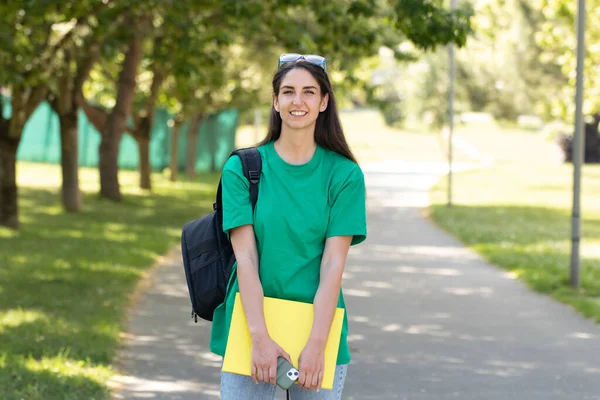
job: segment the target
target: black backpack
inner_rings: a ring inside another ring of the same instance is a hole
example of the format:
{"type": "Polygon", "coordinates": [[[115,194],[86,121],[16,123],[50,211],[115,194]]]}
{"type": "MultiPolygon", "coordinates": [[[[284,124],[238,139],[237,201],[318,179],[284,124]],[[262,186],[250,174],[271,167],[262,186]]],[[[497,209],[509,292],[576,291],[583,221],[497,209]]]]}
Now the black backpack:
{"type": "MultiPolygon", "coordinates": [[[[225,299],[227,285],[235,259],[232,246],[222,228],[223,215],[222,204],[222,189],[220,180],[217,192],[216,201],[213,206],[214,211],[207,215],[187,223],[183,228],[181,240],[181,247],[184,267],[192,308],[191,316],[197,322],[198,316],[208,321],[212,321],[214,311],[225,299]]],[[[260,154],[255,147],[235,150],[230,156],[238,155],[242,161],[243,173],[250,183],[250,195],[253,211],[258,197],[258,184],[262,168],[262,162],[260,154]]]]}

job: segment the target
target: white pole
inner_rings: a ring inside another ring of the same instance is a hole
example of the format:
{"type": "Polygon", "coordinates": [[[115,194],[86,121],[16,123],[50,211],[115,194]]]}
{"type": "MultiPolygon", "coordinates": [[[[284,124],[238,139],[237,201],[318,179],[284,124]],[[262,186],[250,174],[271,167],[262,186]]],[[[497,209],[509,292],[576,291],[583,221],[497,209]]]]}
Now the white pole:
{"type": "Polygon", "coordinates": [[[579,254],[581,237],[581,213],[580,204],[581,182],[581,169],[583,160],[584,148],[583,125],[583,89],[585,49],[585,0],[579,0],[578,5],[577,22],[576,26],[577,34],[577,42],[576,93],[575,100],[576,106],[575,125],[575,129],[572,152],[573,166],[574,167],[573,182],[572,234],[571,236],[572,246],[570,272],[570,283],[573,288],[578,288],[580,285],[579,268],[580,264],[580,258],[579,254]]]}
{"type": "MultiPolygon", "coordinates": [[[[448,126],[449,130],[448,135],[448,183],[447,206],[452,207],[452,169],[453,143],[452,145],[454,126],[454,82],[455,78],[454,63],[454,44],[450,42],[449,49],[449,92],[448,105],[449,119],[448,126]]],[[[457,8],[457,0],[451,0],[451,9],[454,10],[457,8]]]]}

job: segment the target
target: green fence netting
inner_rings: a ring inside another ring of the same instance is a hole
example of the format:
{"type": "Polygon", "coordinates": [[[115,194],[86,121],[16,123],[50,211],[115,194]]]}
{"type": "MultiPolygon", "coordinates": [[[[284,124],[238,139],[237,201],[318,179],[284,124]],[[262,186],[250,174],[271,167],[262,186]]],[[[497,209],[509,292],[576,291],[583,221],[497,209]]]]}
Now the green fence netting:
{"type": "MultiPolygon", "coordinates": [[[[195,165],[197,172],[206,172],[214,168],[219,171],[235,146],[235,138],[239,113],[237,109],[228,109],[218,113],[210,115],[199,125],[195,165]]],[[[60,163],[60,129],[58,116],[47,103],[43,102],[32,115],[25,126],[17,154],[17,159],[23,161],[54,163],[60,163]]],[[[171,127],[169,122],[173,116],[164,109],[157,109],[151,130],[150,153],[151,168],[157,172],[168,167],[170,163],[171,127]]],[[[80,109],[78,113],[79,149],[79,161],[81,166],[97,167],[99,158],[98,149],[100,142],[100,134],[88,120],[84,112],[80,109]]],[[[120,168],[129,169],[137,169],[139,164],[139,155],[137,143],[130,135],[124,134],[120,142],[119,163],[120,168]]],[[[178,166],[182,171],[186,165],[188,133],[191,123],[187,121],[180,127],[178,143],[178,166]]],[[[11,115],[10,101],[4,101],[3,115],[7,118],[11,115]]]]}

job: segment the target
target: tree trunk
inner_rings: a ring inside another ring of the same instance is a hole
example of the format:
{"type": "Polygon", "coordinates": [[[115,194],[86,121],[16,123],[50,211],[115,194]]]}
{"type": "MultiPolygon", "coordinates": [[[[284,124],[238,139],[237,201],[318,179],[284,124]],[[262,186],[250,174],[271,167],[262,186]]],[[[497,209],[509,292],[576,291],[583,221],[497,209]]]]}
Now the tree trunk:
{"type": "MultiPolygon", "coordinates": [[[[108,199],[116,201],[121,201],[121,196],[120,187],[118,179],[118,149],[120,142],[121,134],[112,133],[109,129],[102,134],[101,142],[99,148],[99,164],[100,186],[100,195],[108,199]]],[[[113,115],[109,115],[107,126],[112,125],[110,121],[114,119],[113,115]]]]}
{"type": "Polygon", "coordinates": [[[93,106],[87,102],[80,91],[77,96],[77,104],[81,107],[85,114],[88,120],[99,133],[101,134],[105,131],[109,114],[97,106],[93,106]]]}
{"type": "Polygon", "coordinates": [[[119,76],[117,97],[115,105],[108,118],[105,129],[102,133],[101,143],[99,147],[100,196],[115,201],[121,201],[121,195],[118,177],[118,154],[121,137],[126,127],[126,121],[131,112],[132,105],[136,84],[137,69],[141,58],[141,42],[138,34],[135,34],[131,41],[119,76]]]}
{"type": "Polygon", "coordinates": [[[62,187],[61,193],[63,208],[69,212],[79,212],[82,207],[82,199],[79,187],[78,162],[78,129],[77,110],[76,108],[63,115],[59,115],[60,125],[61,149],[62,187]]]}
{"type": "Polygon", "coordinates": [[[19,229],[18,206],[18,193],[16,179],[16,155],[20,138],[20,134],[16,137],[9,136],[9,122],[0,118],[0,225],[14,229],[19,229]]]}
{"type": "Polygon", "coordinates": [[[12,106],[12,115],[10,120],[3,119],[2,112],[3,103],[0,99],[0,225],[15,229],[19,229],[18,204],[18,193],[16,177],[16,155],[24,127],[29,118],[47,94],[48,88],[43,85],[23,87],[15,84],[12,88],[11,98],[12,106]]]}
{"type": "Polygon", "coordinates": [[[150,130],[146,123],[145,117],[135,137],[138,143],[139,157],[140,188],[148,190],[152,189],[151,180],[151,170],[149,150],[150,136],[150,130]]]}
{"type": "MultiPolygon", "coordinates": [[[[151,170],[149,150],[149,145],[151,138],[151,130],[154,118],[156,104],[165,75],[164,70],[160,68],[159,64],[155,63],[153,67],[153,80],[151,86],[150,93],[143,111],[142,116],[138,117],[137,128],[135,134],[135,138],[138,144],[139,152],[140,188],[144,189],[151,190],[151,170]]],[[[160,40],[155,43],[156,47],[160,45],[160,40]]]]}
{"type": "Polygon", "coordinates": [[[58,80],[58,89],[53,101],[48,101],[58,116],[60,124],[61,154],[61,170],[62,176],[61,197],[63,209],[68,212],[79,212],[82,207],[82,198],[79,187],[78,132],[78,106],[76,98],[81,91],[84,82],[96,59],[95,52],[93,46],[88,57],[79,65],[77,75],[73,76],[70,66],[73,58],[72,51],[66,51],[65,56],[65,63],[67,67],[62,71],[62,75],[58,80]]]}
{"type": "Polygon", "coordinates": [[[214,132],[210,132],[207,144],[208,144],[209,151],[210,157],[210,170],[211,172],[215,172],[217,171],[216,160],[217,138],[217,134],[215,130],[214,132]]]}
{"type": "Polygon", "coordinates": [[[190,178],[194,178],[196,171],[196,153],[198,134],[198,129],[202,120],[202,115],[198,114],[193,119],[189,129],[188,134],[186,161],[186,175],[190,178]]]}
{"type": "Polygon", "coordinates": [[[170,161],[170,181],[174,182],[177,180],[178,166],[178,146],[179,130],[182,122],[175,121],[174,125],[172,129],[171,138],[170,161]]]}

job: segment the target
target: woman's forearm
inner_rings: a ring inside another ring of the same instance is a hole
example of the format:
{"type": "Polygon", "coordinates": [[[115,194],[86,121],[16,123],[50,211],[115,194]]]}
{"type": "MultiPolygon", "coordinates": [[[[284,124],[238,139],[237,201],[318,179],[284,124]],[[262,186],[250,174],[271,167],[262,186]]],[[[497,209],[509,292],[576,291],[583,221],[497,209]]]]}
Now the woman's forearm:
{"type": "Polygon", "coordinates": [[[309,338],[309,342],[325,347],[337,306],[346,260],[352,237],[348,236],[332,237],[327,240],[320,268],[320,282],[313,302],[314,312],[314,319],[312,329],[309,338]]]}
{"type": "Polygon", "coordinates": [[[263,309],[264,295],[261,283],[259,277],[259,263],[253,227],[252,225],[245,225],[232,230],[231,235],[231,239],[237,263],[237,272],[240,295],[250,334],[253,339],[261,337],[267,332],[263,309]]]}
{"type": "Polygon", "coordinates": [[[309,337],[309,341],[319,345],[324,348],[328,338],[331,325],[334,317],[340,291],[342,276],[344,266],[343,263],[332,261],[321,266],[322,270],[320,282],[314,301],[314,319],[312,329],[309,337]]]}
{"type": "Polygon", "coordinates": [[[255,255],[243,254],[239,256],[236,256],[238,264],[237,269],[241,299],[243,306],[250,334],[253,340],[260,338],[267,334],[267,330],[264,315],[264,309],[263,305],[264,299],[264,295],[258,272],[258,261],[255,255]]]}

